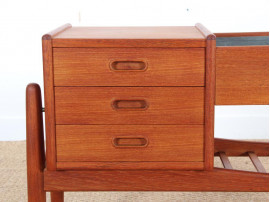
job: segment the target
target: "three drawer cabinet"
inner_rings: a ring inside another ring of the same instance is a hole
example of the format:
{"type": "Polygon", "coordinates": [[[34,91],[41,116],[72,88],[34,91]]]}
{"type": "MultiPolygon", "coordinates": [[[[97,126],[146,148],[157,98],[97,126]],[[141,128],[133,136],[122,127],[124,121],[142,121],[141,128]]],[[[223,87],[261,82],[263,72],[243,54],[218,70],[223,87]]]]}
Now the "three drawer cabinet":
{"type": "Polygon", "coordinates": [[[167,169],[190,170],[211,170],[213,166],[213,113],[215,76],[214,67],[215,36],[201,25],[197,25],[193,27],[148,27],[112,28],[64,27],[61,32],[44,35],[43,40],[45,95],[45,101],[47,141],[47,170],[53,170],[132,169],[167,169]]]}
{"type": "Polygon", "coordinates": [[[265,45],[236,47],[219,47],[226,42],[234,43],[238,41],[255,44],[262,40],[268,44],[268,33],[225,33],[217,34],[219,39],[216,47],[216,36],[199,23],[194,26],[183,27],[74,27],[67,24],[43,36],[42,40],[43,52],[45,110],[42,110],[41,93],[39,84],[29,84],[26,90],[27,162],[28,202],[46,202],[46,191],[50,191],[52,202],[64,202],[64,191],[269,191],[269,175],[263,167],[258,156],[269,156],[269,143],[229,140],[214,138],[214,104],[268,104],[269,73],[269,47],[265,45]],[[258,172],[241,171],[232,169],[228,156],[249,156],[258,172]],[[225,168],[213,168],[214,155],[219,156],[225,168]],[[45,112],[46,150],[45,156],[42,111],[45,112]],[[235,81],[229,85],[230,80],[235,81]]]}

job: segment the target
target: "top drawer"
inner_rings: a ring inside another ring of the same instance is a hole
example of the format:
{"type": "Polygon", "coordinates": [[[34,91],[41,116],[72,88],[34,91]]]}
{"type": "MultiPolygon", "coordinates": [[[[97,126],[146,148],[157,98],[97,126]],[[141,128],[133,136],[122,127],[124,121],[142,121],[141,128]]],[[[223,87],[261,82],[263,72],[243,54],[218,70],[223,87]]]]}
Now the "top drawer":
{"type": "Polygon", "coordinates": [[[54,85],[57,86],[204,86],[205,60],[205,48],[53,48],[54,74],[54,85]]]}

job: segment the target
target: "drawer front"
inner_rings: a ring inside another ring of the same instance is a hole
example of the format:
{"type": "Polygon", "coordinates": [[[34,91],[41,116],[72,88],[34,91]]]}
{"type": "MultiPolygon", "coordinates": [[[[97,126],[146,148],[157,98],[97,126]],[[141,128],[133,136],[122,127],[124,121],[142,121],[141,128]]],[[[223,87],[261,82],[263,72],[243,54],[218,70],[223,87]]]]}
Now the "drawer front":
{"type": "Polygon", "coordinates": [[[55,87],[55,102],[56,124],[137,124],[182,124],[204,124],[204,87],[55,87]]]}
{"type": "Polygon", "coordinates": [[[57,86],[204,86],[205,64],[205,48],[53,48],[54,74],[54,85],[57,86]]]}
{"type": "Polygon", "coordinates": [[[57,161],[60,162],[85,162],[92,161],[107,162],[122,161],[126,162],[143,161],[155,161],[174,162],[181,161],[192,162],[194,161],[203,162],[203,125],[120,125],[56,125],[56,129],[57,161]]]}

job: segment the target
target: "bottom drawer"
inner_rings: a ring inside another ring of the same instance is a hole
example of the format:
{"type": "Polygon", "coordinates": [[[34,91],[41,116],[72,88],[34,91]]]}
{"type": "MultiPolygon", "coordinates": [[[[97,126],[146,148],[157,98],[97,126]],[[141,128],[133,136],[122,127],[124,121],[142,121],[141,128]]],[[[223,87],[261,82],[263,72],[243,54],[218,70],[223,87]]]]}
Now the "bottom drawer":
{"type": "Polygon", "coordinates": [[[56,125],[57,169],[74,168],[125,168],[133,167],[134,169],[145,168],[164,168],[203,169],[203,133],[204,125],[56,125]]]}

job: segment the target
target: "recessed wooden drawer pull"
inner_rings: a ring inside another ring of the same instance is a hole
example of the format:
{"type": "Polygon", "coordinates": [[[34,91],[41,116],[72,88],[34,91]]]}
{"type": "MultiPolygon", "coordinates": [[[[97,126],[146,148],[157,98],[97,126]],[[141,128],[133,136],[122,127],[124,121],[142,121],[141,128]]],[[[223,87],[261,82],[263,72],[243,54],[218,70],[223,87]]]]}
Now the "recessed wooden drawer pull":
{"type": "Polygon", "coordinates": [[[129,147],[146,147],[148,144],[148,140],[144,137],[115,137],[113,140],[113,146],[116,147],[122,148],[129,147]]]}
{"type": "Polygon", "coordinates": [[[112,105],[113,109],[118,110],[146,110],[148,107],[147,101],[145,100],[114,100],[112,103],[112,105]]]}
{"type": "Polygon", "coordinates": [[[145,71],[147,68],[147,66],[145,62],[143,61],[114,61],[110,63],[110,68],[114,71],[145,71]]]}

